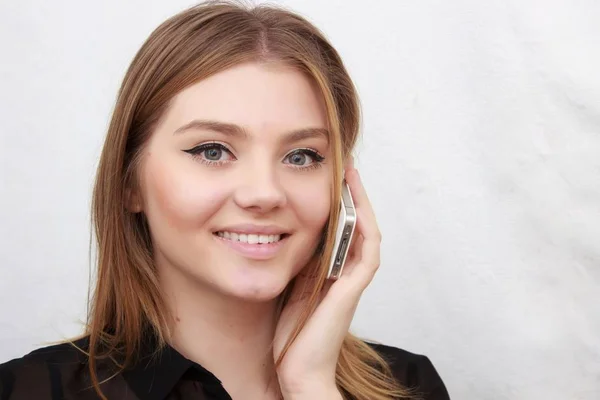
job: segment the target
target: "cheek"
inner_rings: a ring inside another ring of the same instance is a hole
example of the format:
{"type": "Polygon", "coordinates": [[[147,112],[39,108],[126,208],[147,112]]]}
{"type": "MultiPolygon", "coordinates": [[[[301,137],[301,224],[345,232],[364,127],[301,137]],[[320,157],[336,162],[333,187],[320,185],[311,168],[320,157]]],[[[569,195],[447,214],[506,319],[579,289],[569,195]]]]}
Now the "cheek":
{"type": "Polygon", "coordinates": [[[174,229],[196,228],[210,218],[219,208],[226,196],[223,190],[219,190],[219,185],[211,181],[210,177],[199,176],[198,171],[182,166],[180,162],[173,161],[169,162],[160,162],[156,160],[149,160],[146,165],[145,172],[144,208],[150,223],[156,226],[167,225],[174,229]]]}
{"type": "Polygon", "coordinates": [[[295,276],[302,268],[306,267],[314,253],[316,247],[321,239],[323,229],[329,217],[331,200],[330,197],[330,186],[329,182],[312,182],[312,184],[305,187],[302,185],[296,185],[288,190],[288,201],[291,203],[296,215],[298,222],[299,231],[296,232],[303,237],[297,243],[297,247],[295,248],[294,265],[292,268],[292,276],[295,276]]]}
{"type": "Polygon", "coordinates": [[[323,227],[327,221],[329,215],[331,202],[330,195],[330,184],[328,180],[319,183],[313,182],[309,185],[295,185],[288,190],[289,196],[289,200],[294,206],[298,218],[302,226],[310,230],[312,234],[320,234],[323,227]]]}

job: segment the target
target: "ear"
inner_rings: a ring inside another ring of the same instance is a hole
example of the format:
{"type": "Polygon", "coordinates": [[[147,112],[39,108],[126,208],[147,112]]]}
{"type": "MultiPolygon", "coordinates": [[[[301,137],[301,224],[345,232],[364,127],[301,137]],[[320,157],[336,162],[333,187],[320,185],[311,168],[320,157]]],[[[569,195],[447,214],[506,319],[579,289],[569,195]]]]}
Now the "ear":
{"type": "Polygon", "coordinates": [[[129,212],[134,213],[140,213],[143,209],[142,205],[141,196],[138,190],[135,190],[131,188],[127,188],[125,194],[125,207],[129,212]]]}

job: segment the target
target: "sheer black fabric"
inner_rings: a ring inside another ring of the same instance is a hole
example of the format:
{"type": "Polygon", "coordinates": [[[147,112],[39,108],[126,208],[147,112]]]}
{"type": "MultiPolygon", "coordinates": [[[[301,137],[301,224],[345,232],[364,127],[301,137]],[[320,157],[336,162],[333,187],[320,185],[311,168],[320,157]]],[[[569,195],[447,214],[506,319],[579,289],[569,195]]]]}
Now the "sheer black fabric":
{"type": "MultiPolygon", "coordinates": [[[[100,385],[108,399],[141,400],[232,400],[218,378],[200,365],[184,357],[169,345],[156,357],[152,357],[155,348],[147,344],[138,363],[100,385]]],[[[0,400],[95,400],[99,398],[92,387],[84,354],[72,345],[67,343],[38,349],[27,355],[0,365],[0,400]]],[[[408,387],[417,387],[424,400],[448,400],[449,396],[444,384],[433,365],[426,356],[414,354],[394,347],[370,343],[370,345],[390,363],[395,375],[401,383],[408,387]]],[[[111,377],[116,371],[109,360],[98,360],[98,372],[100,380],[111,377]]],[[[86,348],[87,339],[82,339],[74,343],[81,348],[86,348]]]]}

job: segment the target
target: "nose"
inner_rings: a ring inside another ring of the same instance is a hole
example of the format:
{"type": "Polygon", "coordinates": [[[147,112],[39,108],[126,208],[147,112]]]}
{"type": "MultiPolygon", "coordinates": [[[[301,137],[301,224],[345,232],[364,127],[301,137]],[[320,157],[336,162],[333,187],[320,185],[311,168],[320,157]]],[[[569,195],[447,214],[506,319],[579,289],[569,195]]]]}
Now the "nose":
{"type": "Polygon", "coordinates": [[[234,201],[239,207],[261,213],[265,213],[281,207],[285,206],[287,202],[287,198],[280,178],[273,167],[264,163],[259,164],[255,163],[250,167],[246,168],[239,178],[239,184],[234,193],[234,201]]]}

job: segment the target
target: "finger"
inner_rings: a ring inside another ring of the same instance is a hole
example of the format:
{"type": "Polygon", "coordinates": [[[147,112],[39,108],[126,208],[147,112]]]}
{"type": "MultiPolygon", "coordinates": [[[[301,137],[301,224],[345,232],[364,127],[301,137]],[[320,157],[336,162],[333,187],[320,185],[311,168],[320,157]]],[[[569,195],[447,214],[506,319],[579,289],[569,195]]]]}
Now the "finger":
{"type": "Polygon", "coordinates": [[[364,236],[360,233],[358,229],[355,229],[350,250],[349,251],[349,259],[352,260],[360,260],[362,257],[362,248],[364,240],[364,236]]]}
{"type": "Polygon", "coordinates": [[[352,270],[357,279],[360,286],[364,288],[370,283],[374,276],[380,265],[380,251],[381,243],[378,237],[370,236],[364,238],[362,249],[362,255],[361,259],[357,261],[357,267],[352,270]]]}
{"type": "Polygon", "coordinates": [[[356,170],[350,170],[346,175],[346,179],[352,193],[356,210],[357,220],[356,233],[362,237],[362,245],[360,249],[360,258],[353,259],[352,264],[348,266],[348,277],[351,277],[355,284],[364,289],[371,281],[380,264],[380,250],[381,236],[372,207],[358,173],[356,170]]]}
{"type": "Polygon", "coordinates": [[[347,258],[343,267],[342,274],[350,274],[355,265],[359,262],[362,257],[362,248],[364,240],[362,235],[356,228],[355,230],[350,249],[349,249],[347,258]]]}
{"type": "MultiPolygon", "coordinates": [[[[360,257],[352,260],[352,264],[348,266],[348,277],[352,279],[356,285],[363,289],[370,283],[380,264],[380,239],[376,236],[368,236],[361,234],[361,242],[360,253],[360,257]]],[[[366,222],[366,218],[361,218],[359,214],[356,230],[359,232],[364,232],[366,222]]]]}

